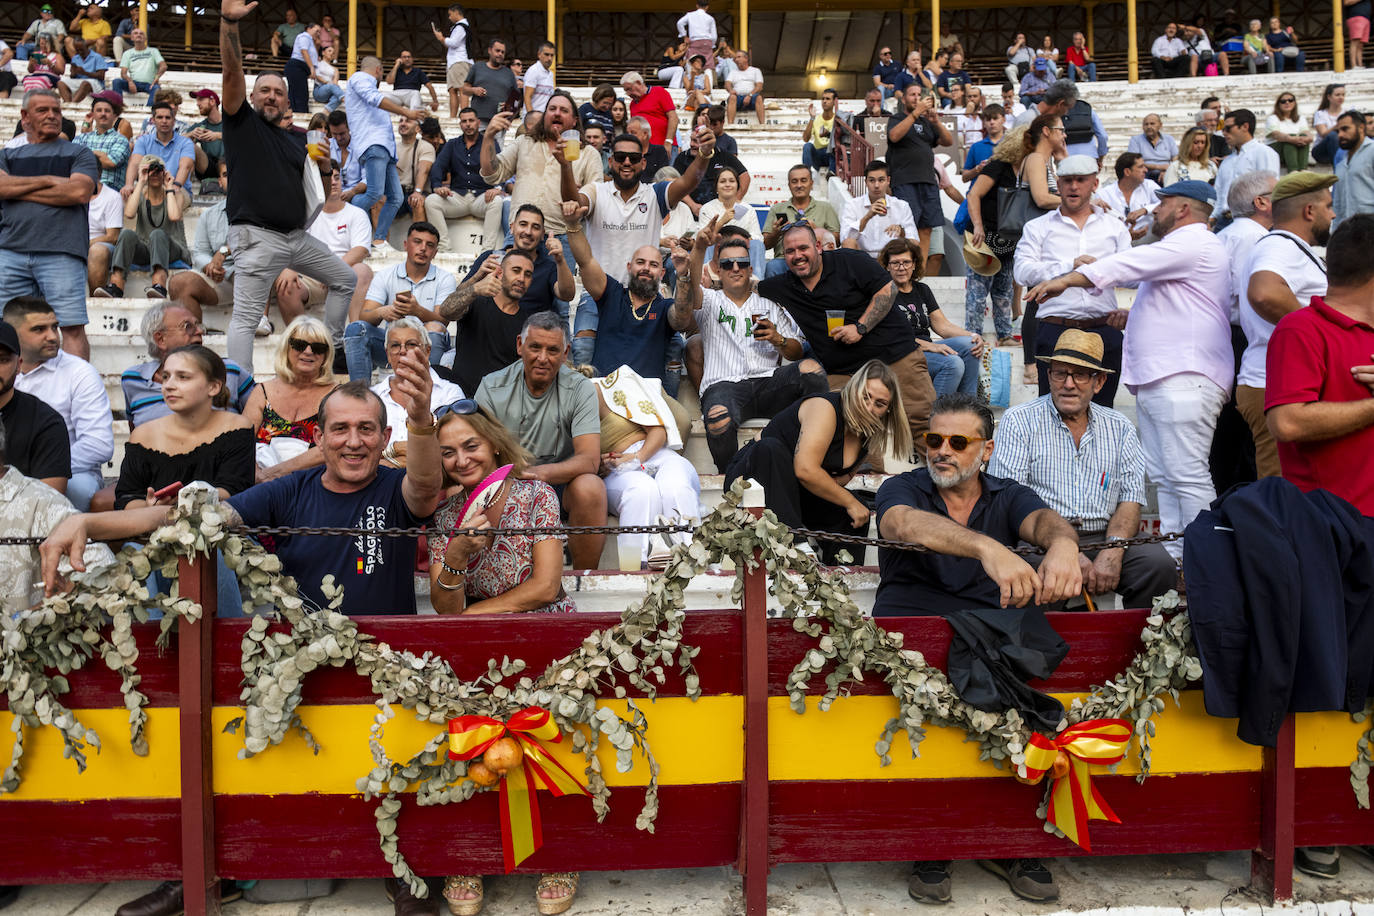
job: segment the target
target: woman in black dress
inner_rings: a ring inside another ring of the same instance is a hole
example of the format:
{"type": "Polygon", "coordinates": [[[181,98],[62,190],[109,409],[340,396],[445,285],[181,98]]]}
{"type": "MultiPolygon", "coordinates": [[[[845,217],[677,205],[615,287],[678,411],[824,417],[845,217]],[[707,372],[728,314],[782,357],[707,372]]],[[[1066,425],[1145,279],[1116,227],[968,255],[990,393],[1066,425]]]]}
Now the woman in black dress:
{"type": "MultiPolygon", "coordinates": [[[[870,360],[838,391],[811,395],[796,402],[769,422],[758,440],[743,447],[730,462],[726,472],[726,489],[739,477],[753,478],[764,486],[767,507],[787,526],[866,534],[871,510],[845,487],[869,455],[880,457],[886,452],[905,458],[911,454],[911,439],[895,374],[882,361],[870,360]]],[[[843,545],[824,541],[820,545],[824,561],[833,563],[843,545]]]]}

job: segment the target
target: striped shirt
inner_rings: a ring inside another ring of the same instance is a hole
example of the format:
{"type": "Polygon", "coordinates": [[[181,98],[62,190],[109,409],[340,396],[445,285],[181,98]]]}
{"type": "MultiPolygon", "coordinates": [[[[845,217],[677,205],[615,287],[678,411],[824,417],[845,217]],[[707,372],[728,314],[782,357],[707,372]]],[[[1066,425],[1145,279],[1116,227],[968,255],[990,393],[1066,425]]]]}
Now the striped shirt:
{"type": "Polygon", "coordinates": [[[771,375],[781,364],[781,353],[772,344],[754,339],[752,316],[761,314],[774,323],[784,338],[801,340],[801,331],[788,313],[777,303],[753,292],[743,305],[736,305],[722,290],[702,289],[702,306],[695,311],[694,317],[702,338],[704,357],[704,370],[700,389],[703,393],[713,384],[724,381],[734,381],[771,375]]]}
{"type": "MultiPolygon", "coordinates": [[[[162,361],[154,360],[126,369],[121,377],[121,386],[125,403],[125,414],[132,428],[171,413],[163,397],[161,384],[152,379],[162,361]]],[[[241,413],[255,384],[253,377],[232,361],[226,360],[225,364],[230,398],[230,407],[234,412],[241,413]]]]}
{"type": "Polygon", "coordinates": [[[1078,445],[1047,394],[1007,410],[999,423],[988,474],[1008,478],[1030,487],[1062,517],[1081,519],[1083,531],[1103,531],[1121,502],[1145,503],[1143,453],[1132,421],[1119,412],[1096,404],[1090,405],[1087,429],[1078,445]]]}
{"type": "Polygon", "coordinates": [[[132,147],[132,142],[116,129],[112,128],[102,133],[96,130],[77,134],[73,141],[95,152],[102,152],[113,162],[110,168],[101,167],[101,182],[117,191],[121,190],[125,183],[126,173],[126,166],[132,147]]]}

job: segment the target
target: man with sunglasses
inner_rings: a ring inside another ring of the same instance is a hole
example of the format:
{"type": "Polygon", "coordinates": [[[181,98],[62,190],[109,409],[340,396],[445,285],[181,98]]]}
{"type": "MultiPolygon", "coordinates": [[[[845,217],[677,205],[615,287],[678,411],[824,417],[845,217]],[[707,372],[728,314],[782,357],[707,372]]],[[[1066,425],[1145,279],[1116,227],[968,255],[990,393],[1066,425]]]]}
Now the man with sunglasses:
{"type": "Polygon", "coordinates": [[[1277,180],[1280,172],[1280,161],[1277,153],[1266,143],[1254,137],[1256,118],[1253,112],[1247,109],[1238,109],[1226,113],[1222,124],[1223,136],[1233,152],[1221,161],[1214,184],[1219,213],[1215,228],[1220,229],[1230,222],[1228,191],[1230,184],[1238,177],[1246,172],[1258,170],[1272,173],[1277,180]]]}
{"type": "MultiPolygon", "coordinates": [[[[203,343],[204,328],[199,319],[186,307],[177,301],[170,299],[157,302],[145,312],[141,322],[140,335],[145,341],[150,360],[126,369],[120,377],[126,415],[131,430],[141,424],[172,413],[163,398],[161,381],[157,374],[166,355],[177,348],[203,343]]],[[[255,384],[253,377],[232,361],[226,359],[227,387],[232,411],[241,413],[255,384]]]]}
{"type": "MultiPolygon", "coordinates": [[[[1124,415],[1093,400],[1114,370],[1104,361],[1104,340],[1094,331],[1068,329],[1059,336],[1050,354],[1036,357],[1048,369],[1049,393],[1006,411],[997,429],[997,445],[987,469],[989,475],[1013,480],[1032,489],[1063,518],[1078,519],[1080,541],[1119,542],[1137,535],[1145,496],[1143,452],[1133,423],[1124,415]]],[[[1126,608],[1150,607],[1153,598],[1176,586],[1177,566],[1160,543],[1079,552],[1078,561],[1088,594],[1119,593],[1126,608]]]]}

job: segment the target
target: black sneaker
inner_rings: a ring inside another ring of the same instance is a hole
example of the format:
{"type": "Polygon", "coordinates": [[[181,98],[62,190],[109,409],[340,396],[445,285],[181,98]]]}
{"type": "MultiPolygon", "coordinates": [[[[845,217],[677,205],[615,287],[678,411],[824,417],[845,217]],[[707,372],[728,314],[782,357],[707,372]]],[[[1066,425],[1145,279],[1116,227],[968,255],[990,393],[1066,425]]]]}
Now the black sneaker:
{"type": "Polygon", "coordinates": [[[124,298],[124,292],[122,288],[112,283],[95,289],[92,296],[100,298],[124,298]]]}
{"type": "Polygon", "coordinates": [[[908,885],[909,895],[918,902],[929,904],[942,904],[951,901],[951,877],[949,872],[950,860],[935,860],[914,862],[908,885]]]}
{"type": "Polygon", "coordinates": [[[1051,873],[1038,858],[979,860],[981,866],[1005,880],[1014,894],[1023,899],[1035,902],[1044,902],[1058,899],[1059,891],[1051,873]]]}
{"type": "Polygon", "coordinates": [[[168,298],[168,293],[166,288],[161,284],[155,283],[145,288],[145,297],[152,299],[164,299],[168,298]]]}
{"type": "Polygon", "coordinates": [[[1336,877],[1340,871],[1340,861],[1339,850],[1333,846],[1325,847],[1300,847],[1295,849],[1294,858],[1294,867],[1301,872],[1310,876],[1326,879],[1336,877]]]}

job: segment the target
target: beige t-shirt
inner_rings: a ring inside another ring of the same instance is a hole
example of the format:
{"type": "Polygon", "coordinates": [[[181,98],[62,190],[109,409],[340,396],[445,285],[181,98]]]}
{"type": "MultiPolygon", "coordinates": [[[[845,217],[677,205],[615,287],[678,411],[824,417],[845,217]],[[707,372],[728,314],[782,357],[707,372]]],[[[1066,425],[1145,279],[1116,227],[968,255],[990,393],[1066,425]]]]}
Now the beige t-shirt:
{"type": "Polygon", "coordinates": [[[432,168],[437,156],[433,145],[417,136],[413,142],[407,145],[403,142],[397,142],[397,165],[401,186],[408,189],[415,186],[414,175],[419,163],[428,162],[432,168]]]}

